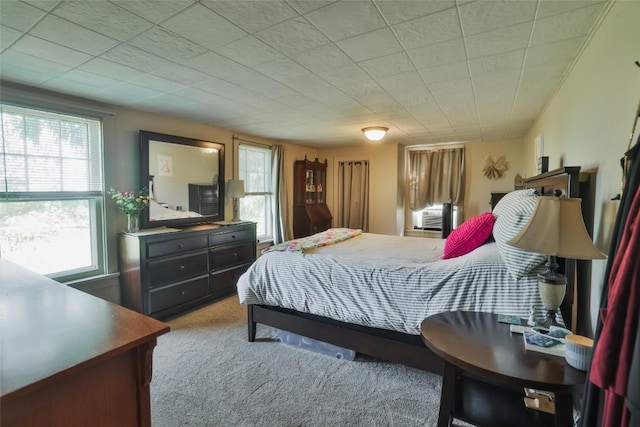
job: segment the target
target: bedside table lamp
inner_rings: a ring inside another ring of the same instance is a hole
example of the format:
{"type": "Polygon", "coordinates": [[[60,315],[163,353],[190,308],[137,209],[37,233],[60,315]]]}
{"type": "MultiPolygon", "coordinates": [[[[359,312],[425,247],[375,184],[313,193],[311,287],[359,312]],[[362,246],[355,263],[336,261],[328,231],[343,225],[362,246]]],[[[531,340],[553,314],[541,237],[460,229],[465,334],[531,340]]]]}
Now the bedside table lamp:
{"type": "Polygon", "coordinates": [[[227,197],[233,198],[233,216],[232,221],[240,221],[239,214],[239,201],[238,199],[245,196],[244,180],[229,180],[227,188],[227,197]]]}
{"type": "Polygon", "coordinates": [[[586,229],[581,212],[581,199],[561,197],[555,195],[551,197],[543,196],[538,197],[534,210],[528,222],[520,232],[506,243],[526,251],[544,254],[548,256],[547,267],[546,271],[538,275],[540,296],[547,311],[547,316],[542,326],[558,325],[556,318],[556,312],[560,307],[566,293],[567,277],[557,272],[558,265],[555,257],[584,260],[599,259],[607,258],[594,245],[586,229]]]}

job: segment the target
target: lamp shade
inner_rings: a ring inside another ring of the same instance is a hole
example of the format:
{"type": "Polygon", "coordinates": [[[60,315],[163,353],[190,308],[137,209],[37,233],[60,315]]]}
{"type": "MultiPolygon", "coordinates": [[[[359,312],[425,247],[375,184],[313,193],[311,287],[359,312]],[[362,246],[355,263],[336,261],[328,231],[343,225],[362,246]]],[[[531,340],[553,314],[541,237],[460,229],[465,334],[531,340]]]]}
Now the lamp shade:
{"type": "Polygon", "coordinates": [[[364,133],[366,138],[372,141],[378,141],[382,139],[386,134],[388,132],[388,128],[384,127],[368,127],[362,129],[363,133],[364,133]]]}
{"type": "Polygon", "coordinates": [[[607,258],[594,245],[586,229],[581,212],[581,199],[576,198],[552,197],[540,196],[537,200],[532,216],[522,230],[507,243],[508,244],[530,252],[533,252],[565,258],[586,260],[607,258]]]}
{"type": "Polygon", "coordinates": [[[227,197],[234,198],[240,198],[245,196],[244,180],[229,180],[227,187],[227,197]]]}

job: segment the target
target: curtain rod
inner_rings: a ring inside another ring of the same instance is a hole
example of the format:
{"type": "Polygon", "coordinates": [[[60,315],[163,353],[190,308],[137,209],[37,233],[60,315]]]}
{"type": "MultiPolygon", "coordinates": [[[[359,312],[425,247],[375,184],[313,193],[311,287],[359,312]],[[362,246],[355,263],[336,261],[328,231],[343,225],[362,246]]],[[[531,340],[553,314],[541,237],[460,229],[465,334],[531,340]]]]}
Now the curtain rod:
{"type": "Polygon", "coordinates": [[[271,148],[272,146],[272,145],[254,141],[248,140],[232,135],[232,140],[237,140],[241,141],[258,145],[271,148]]]}

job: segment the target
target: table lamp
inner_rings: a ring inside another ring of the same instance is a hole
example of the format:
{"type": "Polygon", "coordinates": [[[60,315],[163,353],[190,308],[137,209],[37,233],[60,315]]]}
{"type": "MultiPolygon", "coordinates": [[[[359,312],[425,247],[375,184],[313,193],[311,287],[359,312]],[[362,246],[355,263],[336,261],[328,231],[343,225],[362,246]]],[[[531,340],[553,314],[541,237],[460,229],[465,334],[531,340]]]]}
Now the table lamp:
{"type": "Polygon", "coordinates": [[[584,260],[601,259],[607,258],[594,245],[586,229],[581,212],[581,199],[561,197],[557,194],[553,196],[541,196],[537,198],[536,205],[530,219],[523,229],[507,243],[523,250],[547,255],[546,271],[538,275],[540,296],[547,312],[545,321],[542,326],[547,327],[558,324],[556,314],[565,296],[567,283],[567,277],[557,271],[558,265],[555,257],[584,260]]]}
{"type": "Polygon", "coordinates": [[[227,188],[227,197],[233,198],[233,216],[232,221],[240,221],[239,214],[239,198],[244,197],[245,193],[244,180],[229,180],[227,188]]]}

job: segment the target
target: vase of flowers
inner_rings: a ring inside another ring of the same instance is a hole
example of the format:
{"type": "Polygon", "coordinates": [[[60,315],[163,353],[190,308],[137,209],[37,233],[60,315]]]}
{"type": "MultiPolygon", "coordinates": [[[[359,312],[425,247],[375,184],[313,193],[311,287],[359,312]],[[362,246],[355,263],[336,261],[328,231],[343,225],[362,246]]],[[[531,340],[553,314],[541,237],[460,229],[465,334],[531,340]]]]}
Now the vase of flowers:
{"type": "Polygon", "coordinates": [[[139,231],[139,221],[140,213],[149,205],[149,196],[146,188],[139,191],[140,192],[130,191],[119,191],[111,188],[108,193],[115,202],[117,207],[123,211],[127,216],[127,231],[131,233],[139,231]]]}

